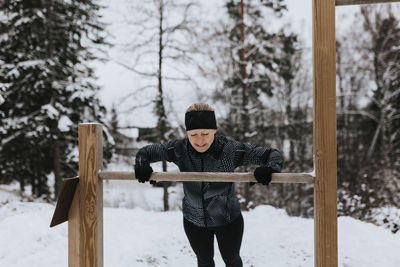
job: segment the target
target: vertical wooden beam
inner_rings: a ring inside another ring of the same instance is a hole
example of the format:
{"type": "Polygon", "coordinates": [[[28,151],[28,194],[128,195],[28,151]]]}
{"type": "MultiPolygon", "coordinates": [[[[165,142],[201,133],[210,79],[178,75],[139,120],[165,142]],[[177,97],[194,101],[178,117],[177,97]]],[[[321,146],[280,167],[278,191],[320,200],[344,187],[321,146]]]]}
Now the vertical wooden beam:
{"type": "Polygon", "coordinates": [[[102,157],[103,153],[102,148],[102,125],[93,123],[91,124],[79,124],[79,183],[70,209],[68,221],[68,257],[69,267],[103,267],[103,193],[102,180],[99,178],[98,171],[102,169],[102,157]]]}
{"type": "Polygon", "coordinates": [[[338,265],[337,252],[337,181],[336,114],[336,62],[335,39],[335,0],[313,0],[313,80],[314,102],[314,154],[316,177],[314,189],[315,250],[315,266],[320,267],[329,267],[338,265]]]}

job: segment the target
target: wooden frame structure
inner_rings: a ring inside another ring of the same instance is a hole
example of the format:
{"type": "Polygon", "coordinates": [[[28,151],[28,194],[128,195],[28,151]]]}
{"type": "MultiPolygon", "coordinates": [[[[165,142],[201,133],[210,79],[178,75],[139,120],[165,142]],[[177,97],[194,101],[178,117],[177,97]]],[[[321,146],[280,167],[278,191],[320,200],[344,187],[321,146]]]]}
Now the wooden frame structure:
{"type": "MultiPolygon", "coordinates": [[[[134,172],[110,172],[102,171],[102,124],[93,123],[79,124],[78,130],[79,138],[79,182],[75,189],[73,199],[68,214],[68,262],[70,267],[103,267],[103,262],[103,180],[136,180],[134,172]]],[[[151,180],[157,181],[199,181],[222,182],[256,182],[253,173],[207,173],[185,172],[183,173],[152,173],[151,180]]],[[[301,173],[279,173],[272,176],[272,183],[314,183],[314,178],[311,174],[301,173]]]]}
{"type": "MultiPolygon", "coordinates": [[[[336,65],[335,34],[335,6],[395,2],[400,0],[313,0],[313,68],[314,134],[314,150],[315,178],[308,174],[274,174],[272,183],[314,183],[314,214],[315,236],[315,267],[333,267],[338,265],[337,226],[337,162],[336,139],[336,65]]],[[[103,195],[102,180],[107,179],[135,179],[133,172],[102,172],[102,125],[94,123],[79,124],[79,180],[68,215],[68,261],[70,267],[103,267],[103,195]]],[[[245,182],[256,181],[251,173],[180,173],[176,174],[162,173],[156,173],[152,175],[152,180],[161,181],[171,180],[178,181],[222,181],[245,182]]]]}

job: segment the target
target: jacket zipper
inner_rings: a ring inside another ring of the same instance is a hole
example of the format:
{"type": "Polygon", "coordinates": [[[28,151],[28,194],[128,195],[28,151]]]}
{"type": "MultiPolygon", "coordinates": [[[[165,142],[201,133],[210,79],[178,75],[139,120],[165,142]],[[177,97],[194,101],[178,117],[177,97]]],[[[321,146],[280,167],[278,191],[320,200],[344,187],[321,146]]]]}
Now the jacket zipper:
{"type": "Polygon", "coordinates": [[[228,216],[226,216],[229,223],[231,221],[230,214],[228,208],[228,203],[230,194],[232,187],[232,183],[229,187],[227,195],[225,207],[226,211],[226,215],[228,216]]]}
{"type": "MultiPolygon", "coordinates": [[[[205,193],[203,189],[204,189],[204,182],[202,182],[201,185],[202,200],[203,212],[204,221],[205,227],[207,227],[206,214],[205,206],[204,193],[205,193]]],[[[205,159],[201,158],[201,169],[203,173],[204,171],[204,160],[205,159]]]]}

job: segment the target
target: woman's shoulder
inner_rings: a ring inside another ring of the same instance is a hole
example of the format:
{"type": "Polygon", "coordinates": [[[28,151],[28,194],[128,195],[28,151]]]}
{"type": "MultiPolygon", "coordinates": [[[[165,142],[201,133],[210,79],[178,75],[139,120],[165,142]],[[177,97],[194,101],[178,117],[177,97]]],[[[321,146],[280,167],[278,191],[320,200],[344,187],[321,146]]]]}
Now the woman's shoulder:
{"type": "Polygon", "coordinates": [[[175,139],[171,141],[169,141],[169,145],[167,146],[171,147],[175,147],[174,148],[179,150],[180,151],[184,150],[186,147],[188,143],[188,139],[186,136],[185,138],[177,139],[175,139]]]}
{"type": "Polygon", "coordinates": [[[229,138],[225,136],[215,136],[215,137],[219,144],[225,147],[228,146],[235,146],[235,140],[229,138]]]}
{"type": "Polygon", "coordinates": [[[215,139],[220,143],[227,143],[229,140],[227,137],[219,135],[215,135],[215,139]]]}
{"type": "Polygon", "coordinates": [[[216,134],[216,138],[217,138],[225,142],[230,142],[232,143],[239,142],[237,141],[232,138],[220,135],[217,136],[216,134]]]}

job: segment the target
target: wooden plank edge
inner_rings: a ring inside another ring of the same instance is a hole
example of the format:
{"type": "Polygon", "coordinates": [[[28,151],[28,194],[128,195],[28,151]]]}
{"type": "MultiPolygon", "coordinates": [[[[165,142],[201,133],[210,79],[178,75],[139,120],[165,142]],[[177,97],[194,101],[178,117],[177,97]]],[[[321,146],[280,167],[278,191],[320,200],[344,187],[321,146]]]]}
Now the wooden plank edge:
{"type": "MultiPolygon", "coordinates": [[[[220,173],[198,172],[172,172],[160,173],[154,172],[151,177],[151,180],[156,181],[197,181],[220,182],[256,182],[253,173],[220,173]]],[[[272,179],[271,183],[314,183],[315,179],[311,174],[305,173],[272,173],[272,179]]],[[[99,173],[100,178],[104,180],[135,180],[136,178],[134,172],[103,171],[99,173]]]]}
{"type": "Polygon", "coordinates": [[[394,3],[399,2],[400,2],[400,0],[336,0],[335,3],[336,6],[340,6],[357,5],[376,4],[394,3]]]}

